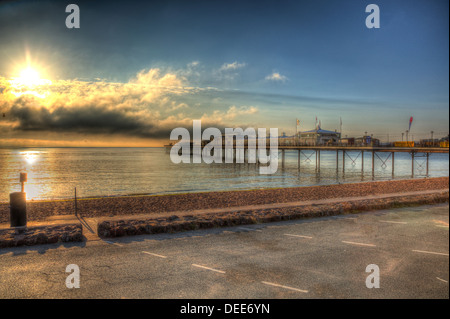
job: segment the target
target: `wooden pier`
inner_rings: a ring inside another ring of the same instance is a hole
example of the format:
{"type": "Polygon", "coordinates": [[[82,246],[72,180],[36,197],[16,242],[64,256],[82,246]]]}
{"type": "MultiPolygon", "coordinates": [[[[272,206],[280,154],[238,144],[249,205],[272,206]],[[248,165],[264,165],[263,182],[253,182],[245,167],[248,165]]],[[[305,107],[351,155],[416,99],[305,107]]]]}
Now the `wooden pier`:
{"type": "Polygon", "coordinates": [[[281,153],[281,167],[285,168],[285,151],[298,151],[298,168],[300,171],[301,163],[301,156],[305,155],[308,159],[315,154],[316,171],[320,172],[320,159],[322,151],[336,151],[336,170],[339,171],[339,154],[342,153],[342,171],[345,172],[345,162],[347,157],[354,165],[356,161],[361,155],[361,172],[364,173],[364,153],[370,151],[372,160],[371,161],[372,176],[375,177],[375,160],[376,158],[380,159],[382,163],[381,165],[385,167],[387,166],[386,162],[391,158],[392,174],[393,177],[395,173],[395,153],[409,153],[411,156],[411,174],[414,178],[415,166],[415,159],[418,157],[426,157],[426,176],[429,176],[429,166],[430,154],[435,153],[449,153],[449,148],[429,147],[360,147],[352,146],[348,147],[336,146],[279,146],[278,149],[281,153]],[[384,160],[377,153],[390,153],[384,160]],[[305,151],[313,151],[308,155],[303,153],[305,151]],[[350,152],[352,152],[355,157],[350,157],[350,152]]]}
{"type": "MultiPolygon", "coordinates": [[[[342,172],[345,173],[346,163],[346,159],[356,166],[356,160],[361,156],[361,173],[364,174],[364,154],[368,152],[371,153],[371,164],[372,176],[375,177],[375,160],[378,158],[381,162],[382,167],[387,167],[387,163],[390,158],[391,162],[392,176],[394,178],[395,170],[395,153],[409,153],[411,157],[411,174],[414,178],[415,170],[415,159],[422,157],[426,158],[426,176],[429,176],[429,170],[430,154],[437,153],[449,153],[449,147],[390,147],[356,146],[294,146],[278,145],[278,154],[281,154],[281,169],[285,168],[285,164],[286,152],[298,152],[298,171],[301,168],[302,156],[309,160],[315,155],[316,172],[320,172],[321,164],[321,151],[336,152],[336,172],[339,172],[340,162],[340,157],[342,164],[342,172]],[[380,157],[379,153],[389,153],[386,158],[380,157]],[[306,155],[305,151],[311,151],[306,155]]],[[[248,162],[248,149],[246,140],[243,149],[236,146],[234,142],[232,156],[234,163],[238,148],[243,157],[238,163],[248,162]]],[[[172,145],[165,145],[166,151],[168,154],[172,145]]],[[[222,157],[225,158],[225,150],[223,147],[222,152],[222,157]]],[[[267,152],[270,148],[269,142],[267,143],[267,152]]],[[[190,143],[191,154],[192,156],[192,143],[190,143]]]]}

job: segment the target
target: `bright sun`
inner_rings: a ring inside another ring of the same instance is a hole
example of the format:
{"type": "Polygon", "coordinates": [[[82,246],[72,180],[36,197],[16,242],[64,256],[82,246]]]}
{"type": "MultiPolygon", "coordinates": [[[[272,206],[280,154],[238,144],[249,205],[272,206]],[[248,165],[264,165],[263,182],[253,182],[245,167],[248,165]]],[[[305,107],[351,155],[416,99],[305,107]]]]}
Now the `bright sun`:
{"type": "Polygon", "coordinates": [[[39,72],[32,68],[28,67],[20,72],[20,77],[19,75],[18,81],[23,85],[28,86],[32,86],[39,85],[40,80],[39,72]]]}
{"type": "Polygon", "coordinates": [[[40,74],[35,68],[31,67],[26,68],[21,70],[18,77],[13,77],[10,82],[13,89],[11,93],[18,97],[22,95],[27,94],[33,95],[37,97],[42,98],[46,97],[50,93],[47,91],[42,91],[42,89],[45,89],[45,86],[51,85],[51,81],[44,79],[42,79],[40,74]]]}

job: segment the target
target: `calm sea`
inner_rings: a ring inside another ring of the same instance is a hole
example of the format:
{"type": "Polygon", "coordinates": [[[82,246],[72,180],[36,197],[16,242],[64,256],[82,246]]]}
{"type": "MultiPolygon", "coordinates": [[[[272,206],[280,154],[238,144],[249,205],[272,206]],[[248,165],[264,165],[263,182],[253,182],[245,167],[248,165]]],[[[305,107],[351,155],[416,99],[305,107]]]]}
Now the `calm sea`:
{"type": "MultiPolygon", "coordinates": [[[[302,156],[300,173],[297,168],[297,151],[286,152],[286,165],[283,171],[280,162],[277,174],[271,175],[260,175],[258,167],[254,164],[173,164],[163,148],[29,148],[25,149],[0,149],[0,201],[9,201],[9,192],[20,191],[19,172],[28,172],[28,182],[25,189],[29,200],[73,198],[75,186],[79,197],[127,195],[132,194],[167,194],[172,193],[248,189],[275,188],[331,184],[372,180],[371,161],[371,153],[367,152],[364,157],[364,174],[361,173],[361,157],[356,151],[348,154],[354,159],[346,158],[345,175],[342,170],[342,153],[339,154],[339,172],[336,171],[336,153],[322,151],[320,174],[315,169],[315,156],[306,150],[302,156]]],[[[429,177],[449,176],[449,154],[430,154],[429,177]]],[[[395,153],[395,179],[404,179],[411,178],[411,156],[407,153],[395,153]]],[[[389,153],[379,153],[381,159],[376,157],[375,181],[392,179],[391,158],[387,160],[386,165],[382,165],[389,153]]],[[[415,158],[415,178],[425,177],[426,171],[425,158],[415,158]]]]}

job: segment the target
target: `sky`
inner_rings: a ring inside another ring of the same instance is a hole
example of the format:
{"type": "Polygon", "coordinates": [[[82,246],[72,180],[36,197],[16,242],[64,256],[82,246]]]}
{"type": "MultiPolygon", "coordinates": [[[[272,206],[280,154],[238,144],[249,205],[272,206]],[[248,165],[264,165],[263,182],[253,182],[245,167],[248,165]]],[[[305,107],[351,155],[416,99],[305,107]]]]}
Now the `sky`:
{"type": "Polygon", "coordinates": [[[316,116],[324,129],[339,131],[342,118],[342,136],[361,136],[366,132],[384,140],[399,140],[408,127],[410,116],[414,118],[410,135],[416,139],[423,138],[448,136],[449,127],[449,2],[436,0],[252,1],[197,1],[191,0],[169,1],[74,1],[80,8],[80,28],[66,28],[66,1],[0,1],[0,147],[41,146],[161,146],[168,143],[171,130],[177,127],[191,128],[193,119],[202,119],[202,127],[277,128],[288,135],[314,129],[316,116]],[[377,4],[380,10],[380,28],[366,28],[366,5],[377,4]]]}

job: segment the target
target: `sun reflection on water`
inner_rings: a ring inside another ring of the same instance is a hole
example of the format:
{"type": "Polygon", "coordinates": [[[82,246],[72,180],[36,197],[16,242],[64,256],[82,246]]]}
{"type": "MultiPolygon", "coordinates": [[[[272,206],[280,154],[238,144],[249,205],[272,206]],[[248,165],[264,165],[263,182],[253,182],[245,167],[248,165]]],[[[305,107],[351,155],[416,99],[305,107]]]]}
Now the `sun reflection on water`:
{"type": "Polygon", "coordinates": [[[31,200],[37,198],[39,198],[41,194],[41,191],[36,184],[30,184],[25,186],[26,198],[27,200],[31,200]]]}
{"type": "Polygon", "coordinates": [[[42,195],[42,190],[37,181],[40,176],[36,176],[37,172],[33,167],[38,161],[40,157],[41,152],[37,151],[23,151],[19,153],[24,160],[25,164],[25,171],[27,174],[27,181],[25,185],[25,189],[26,195],[27,200],[38,198],[42,195]]]}
{"type": "Polygon", "coordinates": [[[33,164],[38,160],[40,152],[36,151],[28,151],[26,152],[20,152],[21,155],[24,156],[26,163],[31,165],[32,164],[33,164]]]}

